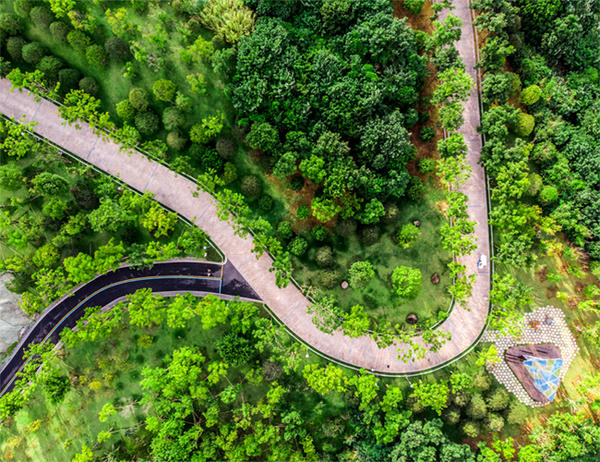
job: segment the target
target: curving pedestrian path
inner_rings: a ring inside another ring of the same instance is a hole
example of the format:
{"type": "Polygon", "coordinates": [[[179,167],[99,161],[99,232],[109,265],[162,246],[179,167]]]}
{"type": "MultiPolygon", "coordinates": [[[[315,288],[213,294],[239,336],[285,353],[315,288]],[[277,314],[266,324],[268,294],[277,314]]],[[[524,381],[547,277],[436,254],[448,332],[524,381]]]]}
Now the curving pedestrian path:
{"type": "Polygon", "coordinates": [[[138,289],[151,288],[153,293],[171,296],[181,293],[190,293],[199,297],[210,293],[226,299],[238,298],[247,301],[260,301],[257,295],[241,276],[231,262],[215,263],[192,259],[180,259],[156,263],[151,267],[136,268],[125,264],[116,270],[98,276],[92,280],[75,288],[55,302],[40,314],[35,323],[26,332],[10,356],[0,367],[0,396],[11,390],[17,374],[26,363],[23,356],[26,349],[30,343],[59,342],[62,329],[74,327],[79,319],[84,315],[87,308],[100,306],[110,307],[138,289]]]}
{"type": "MultiPolygon", "coordinates": [[[[443,367],[470,351],[479,340],[485,328],[489,305],[488,300],[490,284],[488,272],[477,272],[472,295],[467,304],[468,310],[456,305],[451,314],[438,328],[450,332],[452,339],[436,352],[428,352],[423,359],[405,362],[398,359],[398,350],[403,345],[395,345],[381,349],[367,336],[351,339],[340,332],[328,334],[317,329],[307,311],[309,302],[298,288],[291,284],[284,288],[277,287],[269,256],[264,255],[258,260],[252,252],[253,244],[250,236],[244,238],[236,235],[230,224],[219,220],[213,198],[206,192],[197,190],[195,183],[137,152],[122,153],[114,142],[99,138],[86,123],[79,123],[80,129],[66,125],[57,113],[57,106],[46,100],[37,101],[34,96],[17,90],[11,92],[11,83],[3,78],[0,82],[0,113],[19,119],[38,122],[34,130],[41,136],[107,173],[116,177],[138,191],[148,191],[154,194],[156,200],[190,220],[203,229],[223,252],[255,291],[275,317],[285,324],[293,336],[307,345],[316,353],[340,364],[355,368],[362,368],[384,375],[416,375],[443,367]]],[[[476,223],[475,231],[478,241],[478,249],[463,260],[468,269],[476,271],[479,254],[489,254],[489,240],[485,175],[478,162],[481,148],[481,138],[476,129],[480,119],[477,90],[473,90],[465,106],[465,122],[462,128],[468,148],[467,161],[474,171],[462,190],[469,196],[468,213],[476,223]]],[[[476,59],[471,13],[468,0],[455,0],[455,14],[463,20],[462,37],[456,45],[469,72],[476,81],[475,65],[476,59]]]]}

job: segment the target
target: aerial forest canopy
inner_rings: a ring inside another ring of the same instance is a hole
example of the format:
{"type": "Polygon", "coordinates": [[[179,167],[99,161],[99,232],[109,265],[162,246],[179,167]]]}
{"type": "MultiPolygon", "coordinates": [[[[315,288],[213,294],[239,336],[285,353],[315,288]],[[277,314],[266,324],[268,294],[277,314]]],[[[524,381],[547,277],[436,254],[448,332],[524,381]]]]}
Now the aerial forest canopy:
{"type": "Polygon", "coordinates": [[[382,200],[403,197],[410,179],[404,165],[417,154],[409,139],[408,129],[417,122],[418,114],[414,108],[427,71],[426,58],[420,56],[417,35],[403,20],[392,17],[392,3],[386,0],[282,2],[249,0],[247,4],[256,9],[258,16],[253,34],[239,41],[235,74],[230,90],[233,104],[242,120],[251,126],[247,139],[250,145],[269,157],[274,173],[283,178],[296,174],[298,159],[300,174],[319,188],[312,206],[321,222],[327,222],[339,213],[344,219],[355,215],[362,223],[374,223],[383,213],[382,200]]]}

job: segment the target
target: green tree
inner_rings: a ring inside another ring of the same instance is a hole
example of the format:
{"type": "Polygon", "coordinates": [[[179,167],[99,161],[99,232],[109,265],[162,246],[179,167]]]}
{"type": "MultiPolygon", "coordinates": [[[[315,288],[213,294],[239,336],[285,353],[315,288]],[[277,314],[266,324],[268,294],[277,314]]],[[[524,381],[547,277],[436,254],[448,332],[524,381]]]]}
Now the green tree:
{"type": "Polygon", "coordinates": [[[165,79],[160,79],[155,81],[152,87],[153,94],[158,100],[168,102],[173,101],[177,88],[175,84],[171,80],[165,79]]]}
{"type": "Polygon", "coordinates": [[[310,158],[302,160],[299,166],[300,170],[305,177],[309,179],[312,183],[316,185],[320,184],[323,180],[326,174],[324,167],[326,162],[321,158],[312,154],[310,158]]]}
{"type": "Polygon", "coordinates": [[[246,138],[246,140],[251,147],[267,153],[272,154],[276,151],[280,144],[278,131],[271,125],[267,122],[260,123],[256,122],[252,126],[246,138]]]}
{"type": "Polygon", "coordinates": [[[231,44],[235,44],[243,37],[250,35],[254,28],[255,15],[253,11],[247,7],[243,0],[210,0],[205,3],[200,15],[200,19],[207,28],[215,32],[217,37],[221,38],[231,44]]]}
{"type": "Polygon", "coordinates": [[[133,108],[138,111],[142,111],[142,112],[147,110],[149,105],[148,93],[143,88],[135,87],[130,90],[128,97],[130,103],[133,108]]]}
{"type": "Polygon", "coordinates": [[[141,220],[141,224],[156,238],[163,236],[168,236],[174,229],[178,219],[177,214],[173,212],[168,212],[157,203],[155,201],[145,214],[141,220]]]}
{"type": "Polygon", "coordinates": [[[351,307],[351,312],[345,316],[342,326],[344,334],[352,338],[356,338],[365,335],[370,326],[370,321],[368,315],[364,311],[364,307],[360,305],[355,305],[351,307]]]}
{"type": "Polygon", "coordinates": [[[404,7],[411,13],[415,15],[416,15],[420,14],[423,6],[425,2],[425,0],[404,0],[404,7]]]}
{"type": "Polygon", "coordinates": [[[80,253],[73,257],[68,257],[64,259],[63,264],[70,280],[77,284],[83,283],[93,279],[96,273],[94,262],[91,256],[83,253],[80,253]]]}
{"type": "Polygon", "coordinates": [[[417,296],[421,289],[422,283],[422,276],[421,271],[417,268],[413,268],[405,266],[400,266],[395,268],[391,276],[394,293],[403,298],[413,299],[417,296]]]}
{"type": "Polygon", "coordinates": [[[101,68],[105,66],[107,62],[107,57],[104,48],[96,44],[92,44],[86,48],[85,53],[86,58],[89,63],[93,65],[101,68]]]}
{"type": "Polygon", "coordinates": [[[362,224],[373,224],[378,222],[385,214],[385,209],[382,203],[378,199],[372,198],[369,202],[365,204],[364,210],[359,214],[358,218],[362,224]]]}
{"type": "Polygon", "coordinates": [[[303,377],[305,378],[309,386],[322,396],[334,392],[345,392],[347,387],[347,379],[344,374],[344,370],[339,367],[330,364],[325,367],[321,367],[317,364],[312,363],[305,366],[302,372],[303,377]]]}
{"type": "Polygon", "coordinates": [[[190,140],[195,143],[201,144],[205,144],[216,138],[223,128],[223,115],[220,111],[218,114],[204,118],[200,123],[193,125],[190,131],[190,140]]]}
{"type": "Polygon", "coordinates": [[[369,261],[365,260],[366,261],[358,261],[352,264],[348,272],[349,276],[349,282],[351,287],[356,288],[364,288],[375,276],[375,272],[372,265],[369,261]]]}
{"type": "Polygon", "coordinates": [[[397,239],[400,246],[405,249],[410,248],[420,236],[420,231],[418,227],[411,223],[408,223],[403,225],[400,229],[397,234],[397,239]]]}
{"type": "Polygon", "coordinates": [[[166,303],[163,297],[153,294],[150,288],[136,290],[135,293],[127,295],[128,309],[130,324],[139,327],[153,327],[161,324],[166,314],[166,303]]]}

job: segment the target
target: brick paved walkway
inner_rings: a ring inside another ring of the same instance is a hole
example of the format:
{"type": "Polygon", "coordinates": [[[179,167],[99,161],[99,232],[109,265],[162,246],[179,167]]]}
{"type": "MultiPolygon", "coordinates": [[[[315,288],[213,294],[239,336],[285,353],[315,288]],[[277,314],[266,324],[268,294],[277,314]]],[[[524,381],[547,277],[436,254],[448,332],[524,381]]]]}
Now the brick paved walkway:
{"type": "MultiPolygon", "coordinates": [[[[384,373],[411,374],[439,366],[459,356],[477,340],[484,327],[488,312],[489,273],[478,273],[472,296],[468,304],[469,311],[457,306],[449,317],[439,328],[451,332],[452,338],[437,353],[428,353],[424,359],[405,363],[397,359],[397,345],[380,350],[369,337],[351,339],[338,332],[332,335],[321,332],[313,324],[307,310],[308,301],[293,284],[283,289],[276,287],[274,273],[270,272],[271,260],[265,255],[257,260],[251,250],[253,246],[251,239],[237,236],[229,224],[218,219],[211,195],[200,191],[196,193],[196,184],[136,152],[120,153],[117,145],[110,141],[105,141],[96,136],[86,124],[80,123],[81,129],[66,125],[58,115],[56,105],[45,100],[38,102],[25,92],[10,92],[11,84],[6,80],[0,80],[0,112],[18,119],[25,115],[26,121],[35,120],[38,124],[35,129],[42,136],[128,184],[139,191],[151,191],[155,196],[156,200],[191,220],[208,233],[217,246],[223,251],[266,304],[294,334],[315,349],[333,359],[353,366],[384,373]]],[[[467,157],[473,171],[463,191],[469,196],[469,214],[477,223],[475,232],[478,238],[478,250],[464,260],[469,269],[475,269],[479,253],[489,253],[486,200],[483,169],[477,163],[481,147],[481,139],[475,128],[479,125],[479,110],[477,94],[474,90],[466,106],[463,130],[469,148],[467,157]]],[[[469,72],[474,76],[475,55],[471,17],[468,0],[455,0],[455,12],[463,21],[463,35],[457,46],[469,72]]]]}

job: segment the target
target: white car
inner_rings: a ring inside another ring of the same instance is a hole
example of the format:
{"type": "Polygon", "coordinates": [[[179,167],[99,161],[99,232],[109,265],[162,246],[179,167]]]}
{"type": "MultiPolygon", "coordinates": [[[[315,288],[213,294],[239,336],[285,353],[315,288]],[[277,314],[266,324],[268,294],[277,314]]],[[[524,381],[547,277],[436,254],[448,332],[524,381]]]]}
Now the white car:
{"type": "Polygon", "coordinates": [[[486,267],[487,265],[487,257],[485,254],[481,254],[477,263],[477,265],[478,269],[482,269],[486,267]]]}

